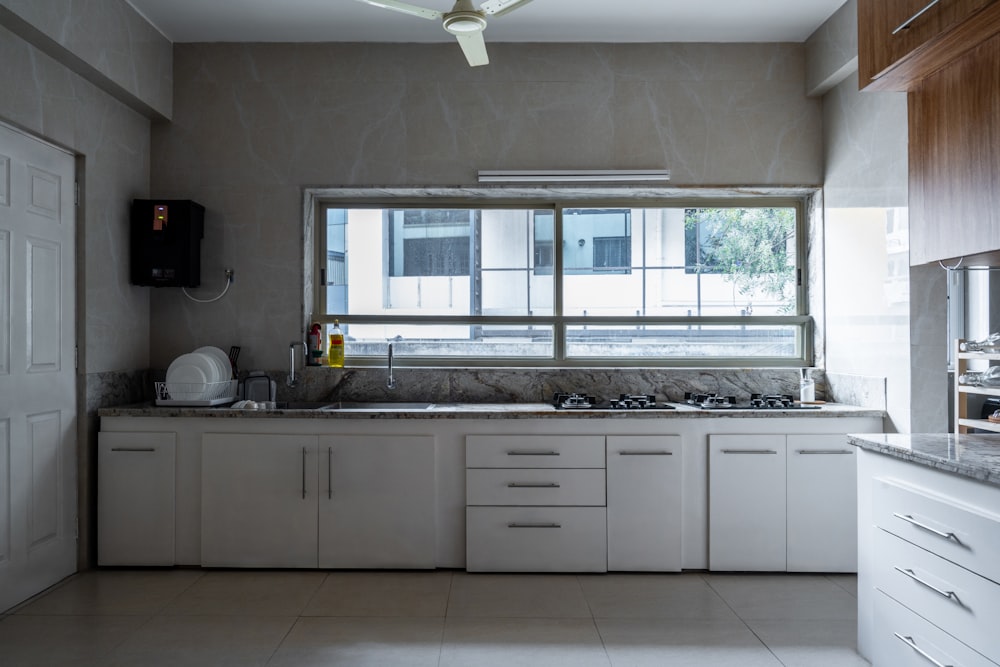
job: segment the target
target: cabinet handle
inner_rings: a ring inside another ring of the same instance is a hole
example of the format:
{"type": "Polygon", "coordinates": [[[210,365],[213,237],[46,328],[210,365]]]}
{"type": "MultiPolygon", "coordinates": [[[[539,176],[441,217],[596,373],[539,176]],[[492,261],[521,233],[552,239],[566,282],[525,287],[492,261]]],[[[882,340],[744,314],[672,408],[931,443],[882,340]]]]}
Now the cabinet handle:
{"type": "Polygon", "coordinates": [[[940,0],[932,0],[931,2],[897,27],[890,34],[895,35],[903,30],[907,29],[921,16],[940,2],[940,0]]]}
{"type": "Polygon", "coordinates": [[[557,523],[522,523],[512,522],[507,524],[507,528],[561,528],[561,524],[557,523]]]}
{"type": "Polygon", "coordinates": [[[854,453],[850,450],[797,450],[796,454],[805,455],[848,455],[854,453]]]}
{"type": "Polygon", "coordinates": [[[302,499],[306,499],[306,447],[302,447],[302,499]]]}
{"type": "Polygon", "coordinates": [[[935,659],[925,651],[919,647],[917,645],[911,636],[904,636],[897,633],[893,633],[895,637],[901,641],[928,661],[937,667],[953,667],[935,659]]]}
{"type": "Polygon", "coordinates": [[[918,577],[912,569],[904,569],[894,566],[895,570],[943,597],[954,601],[961,606],[963,606],[957,595],[954,591],[945,591],[918,577]]]}
{"type": "Polygon", "coordinates": [[[507,456],[559,456],[561,452],[555,451],[520,450],[512,450],[507,452],[507,456]]]}
{"type": "Polygon", "coordinates": [[[552,482],[542,482],[538,483],[530,482],[511,482],[507,484],[507,488],[559,488],[562,486],[558,483],[552,482]]]}
{"type": "Polygon", "coordinates": [[[332,447],[328,447],[328,499],[332,499],[332,447]]]}
{"type": "Polygon", "coordinates": [[[618,452],[620,456],[670,456],[674,453],[670,451],[636,451],[625,450],[618,452]]]}
{"type": "Polygon", "coordinates": [[[741,449],[723,449],[720,451],[724,454],[767,454],[772,455],[777,454],[777,450],[769,450],[763,449],[759,450],[741,449]]]}
{"type": "Polygon", "coordinates": [[[917,520],[911,515],[904,515],[894,512],[893,516],[910,524],[918,528],[936,535],[945,539],[953,540],[960,545],[962,543],[954,532],[944,532],[936,529],[917,520]]]}
{"type": "Polygon", "coordinates": [[[156,452],[156,448],[137,448],[121,447],[119,448],[111,448],[110,452],[145,452],[147,453],[152,452],[156,452]]]}

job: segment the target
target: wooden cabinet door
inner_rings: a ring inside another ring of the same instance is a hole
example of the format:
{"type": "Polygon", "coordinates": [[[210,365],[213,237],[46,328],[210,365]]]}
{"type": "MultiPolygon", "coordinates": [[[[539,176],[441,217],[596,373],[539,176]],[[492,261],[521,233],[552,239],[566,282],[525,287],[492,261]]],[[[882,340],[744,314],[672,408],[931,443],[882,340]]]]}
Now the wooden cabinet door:
{"type": "Polygon", "coordinates": [[[220,567],[260,567],[313,568],[317,567],[317,436],[207,433],[202,437],[202,565],[220,567]]]}
{"type": "Polygon", "coordinates": [[[727,435],[709,435],[709,566],[714,571],[786,571],[786,463],[784,435],[727,435]]]}
{"type": "Polygon", "coordinates": [[[166,566],[175,564],[175,460],[176,434],[149,432],[100,432],[98,438],[98,565],[166,566]]]}
{"type": "Polygon", "coordinates": [[[607,503],[608,571],[680,571],[682,561],[682,519],[683,497],[681,435],[660,436],[607,436],[607,503]]]}
{"type": "Polygon", "coordinates": [[[436,562],[435,465],[434,436],[339,435],[320,437],[319,568],[434,568],[436,562]]]}
{"type": "Polygon", "coordinates": [[[787,441],[787,570],[798,572],[857,572],[857,461],[855,448],[848,445],[844,435],[788,435],[787,441]]]}

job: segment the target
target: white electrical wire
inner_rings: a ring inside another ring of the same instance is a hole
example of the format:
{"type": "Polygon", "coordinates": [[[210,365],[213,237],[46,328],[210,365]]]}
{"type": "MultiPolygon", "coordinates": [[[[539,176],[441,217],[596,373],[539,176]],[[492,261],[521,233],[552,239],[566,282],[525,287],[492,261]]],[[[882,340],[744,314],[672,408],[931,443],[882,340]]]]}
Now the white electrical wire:
{"type": "Polygon", "coordinates": [[[182,287],[182,291],[187,298],[198,303],[211,303],[219,300],[226,294],[233,280],[232,273],[227,270],[226,277],[226,284],[222,292],[213,298],[205,299],[201,299],[191,296],[187,291],[186,287],[182,287]]]}
{"type": "Polygon", "coordinates": [[[962,264],[965,258],[963,255],[955,265],[950,267],[945,265],[939,260],[938,262],[940,267],[946,271],[950,271],[958,269],[962,264]]]}

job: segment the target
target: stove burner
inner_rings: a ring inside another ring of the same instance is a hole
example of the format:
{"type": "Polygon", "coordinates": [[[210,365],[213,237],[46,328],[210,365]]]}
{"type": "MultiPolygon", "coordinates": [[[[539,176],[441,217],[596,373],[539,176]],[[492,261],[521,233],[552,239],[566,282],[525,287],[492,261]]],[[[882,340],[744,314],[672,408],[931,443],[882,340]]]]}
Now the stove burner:
{"type": "Polygon", "coordinates": [[[595,397],[577,393],[556,392],[553,398],[553,405],[558,408],[563,409],[593,409],[599,400],[595,397]]]}
{"type": "Polygon", "coordinates": [[[676,408],[664,403],[657,403],[654,395],[620,394],[618,398],[602,401],[592,396],[578,393],[557,392],[553,398],[553,406],[559,409],[610,410],[638,410],[642,409],[671,410],[676,408]]]}
{"type": "Polygon", "coordinates": [[[611,409],[668,409],[671,407],[657,404],[656,400],[654,395],[620,394],[617,400],[611,399],[611,409]]]}
{"type": "Polygon", "coordinates": [[[700,407],[706,409],[729,409],[738,407],[735,396],[719,396],[715,393],[701,394],[686,392],[684,402],[689,405],[700,407]]]}

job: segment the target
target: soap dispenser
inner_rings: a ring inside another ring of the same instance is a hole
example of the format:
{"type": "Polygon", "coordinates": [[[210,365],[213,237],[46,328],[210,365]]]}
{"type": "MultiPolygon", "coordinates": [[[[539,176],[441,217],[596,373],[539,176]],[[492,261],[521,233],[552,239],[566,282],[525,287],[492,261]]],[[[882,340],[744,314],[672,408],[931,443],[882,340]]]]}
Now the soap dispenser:
{"type": "Polygon", "coordinates": [[[815,403],[815,384],[813,379],[809,377],[809,372],[807,368],[801,368],[800,389],[800,403],[815,403]]]}

